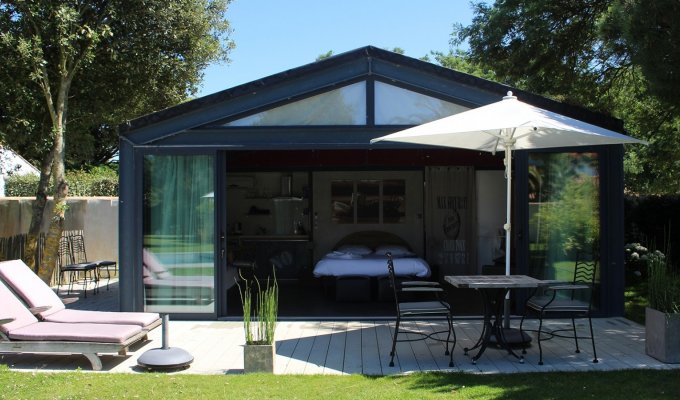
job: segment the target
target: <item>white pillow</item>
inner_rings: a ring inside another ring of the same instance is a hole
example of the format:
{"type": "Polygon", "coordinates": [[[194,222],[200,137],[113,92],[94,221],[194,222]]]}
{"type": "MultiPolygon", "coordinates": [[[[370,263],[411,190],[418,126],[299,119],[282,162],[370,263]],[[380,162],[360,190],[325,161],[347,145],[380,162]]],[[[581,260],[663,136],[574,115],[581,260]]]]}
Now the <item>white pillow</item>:
{"type": "Polygon", "coordinates": [[[364,245],[359,245],[345,244],[347,245],[342,245],[336,250],[343,253],[361,255],[365,255],[372,254],[373,250],[369,247],[364,245]]]}
{"type": "Polygon", "coordinates": [[[398,245],[381,245],[375,248],[375,254],[381,255],[385,255],[389,252],[395,257],[415,255],[409,249],[404,246],[398,245]]]}

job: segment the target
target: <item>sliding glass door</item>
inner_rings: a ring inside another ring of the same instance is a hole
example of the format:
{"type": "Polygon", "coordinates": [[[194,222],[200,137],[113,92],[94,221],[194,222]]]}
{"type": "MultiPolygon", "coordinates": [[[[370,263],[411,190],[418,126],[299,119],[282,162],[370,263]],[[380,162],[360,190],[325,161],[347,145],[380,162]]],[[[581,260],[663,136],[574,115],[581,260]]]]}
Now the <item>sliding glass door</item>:
{"type": "MultiPolygon", "coordinates": [[[[568,153],[531,153],[528,158],[529,244],[529,275],[539,278],[572,281],[576,260],[589,261],[599,257],[600,223],[600,158],[598,153],[590,152],[570,152],[568,153]]],[[[598,265],[596,283],[599,287],[600,269],[598,265]]]]}
{"type": "Polygon", "coordinates": [[[143,276],[146,310],[168,313],[215,313],[215,266],[214,253],[215,247],[214,156],[210,155],[146,155],[144,159],[143,239],[143,276]]]}

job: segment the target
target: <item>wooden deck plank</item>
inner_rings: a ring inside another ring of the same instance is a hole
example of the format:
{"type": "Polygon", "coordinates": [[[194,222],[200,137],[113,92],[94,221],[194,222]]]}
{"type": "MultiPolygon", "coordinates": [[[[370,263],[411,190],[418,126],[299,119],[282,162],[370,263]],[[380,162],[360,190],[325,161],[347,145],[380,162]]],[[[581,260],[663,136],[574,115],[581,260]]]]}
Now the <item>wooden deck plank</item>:
{"type": "Polygon", "coordinates": [[[347,374],[358,374],[362,373],[362,357],[361,353],[362,349],[362,335],[361,322],[357,321],[348,323],[346,334],[345,350],[344,355],[344,359],[342,371],[347,374]]]}
{"type": "Polygon", "coordinates": [[[345,355],[346,335],[348,323],[344,321],[339,321],[334,323],[333,327],[333,331],[331,335],[327,352],[323,374],[343,374],[343,368],[345,355]]]}
{"type": "Polygon", "coordinates": [[[362,360],[362,373],[366,375],[383,375],[381,364],[380,353],[378,347],[378,343],[376,323],[373,321],[362,321],[361,325],[362,327],[362,342],[361,346],[362,360]]]}

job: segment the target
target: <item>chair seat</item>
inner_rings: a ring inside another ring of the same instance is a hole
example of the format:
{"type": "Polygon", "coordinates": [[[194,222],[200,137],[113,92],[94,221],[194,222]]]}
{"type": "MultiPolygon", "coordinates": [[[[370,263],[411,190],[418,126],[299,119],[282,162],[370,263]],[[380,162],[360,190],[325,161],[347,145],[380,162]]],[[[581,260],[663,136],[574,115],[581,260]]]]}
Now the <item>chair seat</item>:
{"type": "Polygon", "coordinates": [[[90,262],[85,262],[83,263],[72,264],[64,265],[61,269],[61,270],[66,271],[87,271],[95,269],[98,266],[94,263],[90,262]]]}
{"type": "Polygon", "coordinates": [[[568,312],[584,312],[589,311],[590,308],[588,303],[580,300],[562,299],[557,298],[550,302],[552,300],[552,296],[534,296],[527,301],[526,306],[535,310],[547,312],[555,311],[568,312]]]}
{"type": "Polygon", "coordinates": [[[448,314],[450,309],[449,305],[446,303],[438,301],[423,301],[421,302],[403,302],[399,303],[399,309],[401,314],[405,316],[409,315],[424,314],[448,314]]]}

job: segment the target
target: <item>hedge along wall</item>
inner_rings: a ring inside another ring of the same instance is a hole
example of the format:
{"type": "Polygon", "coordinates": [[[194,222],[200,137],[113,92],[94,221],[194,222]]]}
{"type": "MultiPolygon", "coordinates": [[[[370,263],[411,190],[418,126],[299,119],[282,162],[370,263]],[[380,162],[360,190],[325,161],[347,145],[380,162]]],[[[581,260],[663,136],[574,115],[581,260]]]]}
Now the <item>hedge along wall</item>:
{"type": "MultiPolygon", "coordinates": [[[[101,259],[118,261],[118,197],[89,197],[85,198],[71,197],[67,199],[67,206],[64,229],[67,231],[82,230],[85,240],[87,256],[90,260],[101,259]]],[[[32,214],[32,204],[35,198],[0,198],[0,237],[10,237],[27,233],[29,228],[32,214]]],[[[45,216],[51,215],[54,203],[49,199],[45,216]]],[[[45,218],[41,231],[46,232],[49,224],[49,218],[45,218]]]]}
{"type": "Polygon", "coordinates": [[[680,262],[680,196],[676,195],[658,196],[633,196],[627,195],[624,200],[625,220],[625,237],[626,243],[638,242],[653,249],[661,250],[670,255],[672,263],[677,266],[680,262]],[[670,243],[670,252],[667,248],[670,243]]]}
{"type": "MultiPolygon", "coordinates": [[[[69,171],[66,175],[66,179],[69,184],[69,196],[91,197],[104,196],[118,196],[118,189],[119,185],[118,176],[115,171],[108,169],[99,169],[92,172],[76,171],[69,171]]],[[[6,196],[11,197],[28,197],[35,196],[39,180],[39,177],[31,175],[13,175],[6,180],[5,189],[6,196]]],[[[48,193],[52,192],[51,188],[48,193]]]]}

